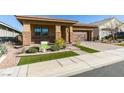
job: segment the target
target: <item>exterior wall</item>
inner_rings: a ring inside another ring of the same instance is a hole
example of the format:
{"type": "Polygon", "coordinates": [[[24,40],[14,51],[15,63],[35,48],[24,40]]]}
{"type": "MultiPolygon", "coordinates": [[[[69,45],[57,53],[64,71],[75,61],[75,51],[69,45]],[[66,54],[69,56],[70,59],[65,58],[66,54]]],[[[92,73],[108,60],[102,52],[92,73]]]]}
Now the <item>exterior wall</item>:
{"type": "Polygon", "coordinates": [[[23,24],[24,28],[23,37],[23,45],[30,45],[32,43],[41,43],[39,42],[44,41],[55,42],[55,40],[62,38],[68,43],[73,42],[73,27],[71,26],[64,26],[66,27],[63,31],[62,26],[63,25],[57,25],[59,24],[53,25],[49,25],[45,24],[39,25],[41,24],[23,24]],[[48,30],[48,36],[37,36],[34,31],[34,28],[38,26],[39,28],[39,26],[44,27],[48,27],[49,32],[48,30]],[[63,32],[64,30],[64,34],[63,32]]]}
{"type": "Polygon", "coordinates": [[[99,30],[100,29],[96,28],[92,31],[92,40],[98,40],[99,38],[99,30]]]}
{"type": "Polygon", "coordinates": [[[124,32],[124,24],[122,24],[122,25],[118,27],[119,32],[124,32]]]}
{"type": "Polygon", "coordinates": [[[2,42],[10,41],[14,41],[16,36],[17,36],[19,35],[20,34],[14,31],[10,31],[7,29],[8,30],[2,29],[0,29],[0,42],[2,39],[2,42]]]}
{"type": "Polygon", "coordinates": [[[24,29],[23,36],[23,45],[26,46],[30,45],[31,43],[31,25],[26,23],[24,24],[23,25],[24,29]]]}
{"type": "Polygon", "coordinates": [[[16,36],[20,34],[13,31],[11,31],[0,29],[0,37],[16,37],[16,36]]]}
{"type": "Polygon", "coordinates": [[[101,39],[104,38],[106,36],[107,36],[111,35],[110,31],[104,31],[100,29],[99,32],[99,40],[103,40],[101,39]]]}
{"type": "Polygon", "coordinates": [[[84,40],[88,41],[86,40],[90,41],[94,39],[93,38],[99,35],[99,31],[97,27],[94,28],[90,27],[73,27],[73,32],[74,30],[73,37],[74,42],[77,41],[78,38],[80,41],[86,41],[84,40]],[[74,35],[78,34],[77,35],[77,36],[74,35]]]}
{"type": "Polygon", "coordinates": [[[74,41],[74,35],[73,31],[76,30],[80,30],[86,32],[87,32],[88,39],[86,40],[91,40],[92,38],[92,34],[93,36],[92,31],[97,27],[89,27],[91,26],[85,27],[73,27],[73,24],[59,23],[58,21],[58,23],[41,21],[22,21],[24,29],[23,34],[23,45],[29,45],[33,43],[41,43],[39,42],[44,41],[55,42],[55,40],[62,38],[68,43],[73,43],[74,41]],[[40,27],[38,26],[44,27],[48,27],[48,35],[46,36],[37,36],[34,31],[35,26],[36,27],[40,27]]]}
{"type": "Polygon", "coordinates": [[[55,40],[55,26],[53,25],[38,25],[34,24],[36,25],[31,25],[31,42],[34,43],[40,43],[41,41],[45,41],[54,42],[55,40]],[[38,26],[39,27],[48,27],[48,35],[46,36],[39,36],[35,35],[34,28],[38,26]]]}
{"type": "Polygon", "coordinates": [[[38,25],[34,24],[36,25],[31,25],[31,42],[34,43],[41,43],[39,42],[44,41],[55,42],[55,40],[62,38],[66,41],[66,43],[74,42],[73,41],[73,27],[72,26],[68,26],[54,25],[38,25]],[[39,36],[35,35],[34,28],[38,26],[39,28],[39,26],[42,27],[48,27],[49,32],[48,30],[48,36],[39,36]]]}
{"type": "Polygon", "coordinates": [[[29,31],[25,32],[27,31],[23,32],[23,45],[26,46],[30,45],[31,43],[31,32],[27,32],[29,31]]]}

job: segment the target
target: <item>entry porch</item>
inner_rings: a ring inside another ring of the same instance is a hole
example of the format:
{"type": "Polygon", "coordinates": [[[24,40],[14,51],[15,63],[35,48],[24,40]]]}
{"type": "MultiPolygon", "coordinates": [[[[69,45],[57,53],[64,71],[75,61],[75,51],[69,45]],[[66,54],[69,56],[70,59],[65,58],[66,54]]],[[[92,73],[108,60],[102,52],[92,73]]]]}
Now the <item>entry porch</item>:
{"type": "Polygon", "coordinates": [[[54,43],[55,41],[56,40],[62,38],[64,39],[66,43],[72,43],[73,41],[73,29],[72,25],[68,25],[62,24],[64,25],[60,24],[62,25],[58,24],[48,24],[44,23],[46,24],[23,24],[24,28],[23,37],[23,45],[29,45],[33,43],[33,44],[36,43],[38,44],[42,41],[47,41],[51,43],[54,43]]]}

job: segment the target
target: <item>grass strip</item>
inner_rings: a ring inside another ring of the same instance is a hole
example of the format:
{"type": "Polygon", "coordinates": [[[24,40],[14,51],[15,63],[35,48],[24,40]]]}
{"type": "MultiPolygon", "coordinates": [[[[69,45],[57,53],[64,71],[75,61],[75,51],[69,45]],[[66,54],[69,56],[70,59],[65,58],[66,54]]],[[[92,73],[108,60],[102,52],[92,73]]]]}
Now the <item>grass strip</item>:
{"type": "Polygon", "coordinates": [[[19,61],[18,65],[31,64],[33,63],[46,61],[56,59],[68,57],[74,56],[78,55],[78,54],[72,51],[66,51],[64,52],[55,53],[47,54],[38,55],[30,56],[25,56],[21,57],[20,61],[19,61]]]}
{"type": "Polygon", "coordinates": [[[93,49],[80,45],[76,45],[76,44],[73,46],[80,48],[80,50],[90,53],[100,52],[97,50],[93,49]]]}

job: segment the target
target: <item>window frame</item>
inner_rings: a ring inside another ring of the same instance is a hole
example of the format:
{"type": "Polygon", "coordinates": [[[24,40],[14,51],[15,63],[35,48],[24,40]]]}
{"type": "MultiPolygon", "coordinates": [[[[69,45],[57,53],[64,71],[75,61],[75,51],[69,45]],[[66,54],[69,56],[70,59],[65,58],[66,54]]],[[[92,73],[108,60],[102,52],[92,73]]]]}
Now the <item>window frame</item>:
{"type": "Polygon", "coordinates": [[[49,27],[36,26],[35,28],[34,26],[34,31],[36,36],[48,36],[49,31],[49,27]],[[42,34],[44,33],[43,29],[47,29],[48,31],[47,30],[46,34],[42,34]],[[40,28],[40,30],[38,32],[37,29],[40,28]]]}

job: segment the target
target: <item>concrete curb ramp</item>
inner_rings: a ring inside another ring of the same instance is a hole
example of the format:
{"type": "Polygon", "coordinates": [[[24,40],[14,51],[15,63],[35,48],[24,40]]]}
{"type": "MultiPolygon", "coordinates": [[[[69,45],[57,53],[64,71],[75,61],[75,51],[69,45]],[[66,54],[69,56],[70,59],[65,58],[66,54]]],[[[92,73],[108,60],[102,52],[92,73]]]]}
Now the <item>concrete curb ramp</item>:
{"type": "Polygon", "coordinates": [[[115,50],[110,50],[102,52],[90,54],[82,55],[71,57],[59,59],[49,61],[45,62],[41,62],[37,63],[14,67],[5,69],[0,69],[0,76],[5,77],[3,76],[12,77],[42,77],[40,76],[45,77],[66,76],[70,76],[84,72],[98,68],[109,65],[123,61],[124,61],[124,48],[120,48],[115,50]]]}

